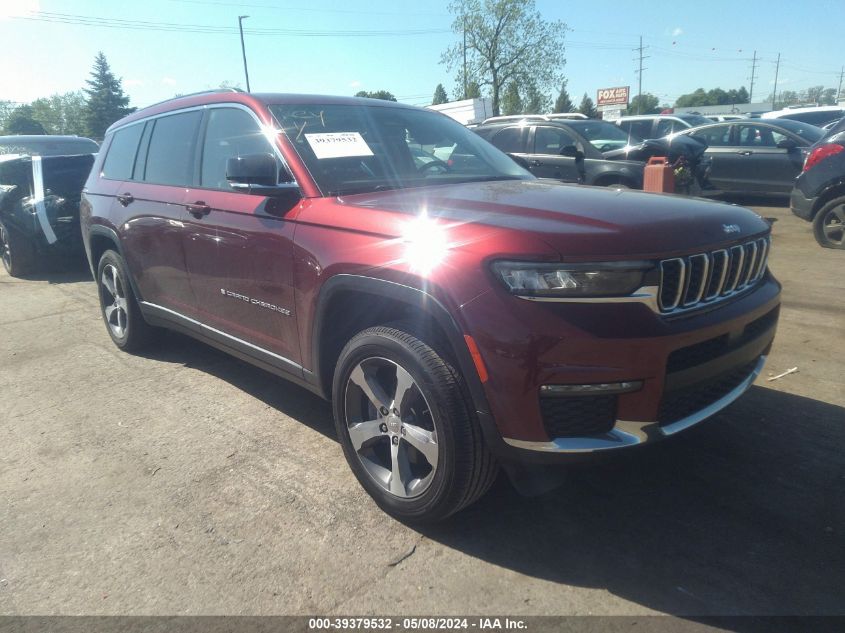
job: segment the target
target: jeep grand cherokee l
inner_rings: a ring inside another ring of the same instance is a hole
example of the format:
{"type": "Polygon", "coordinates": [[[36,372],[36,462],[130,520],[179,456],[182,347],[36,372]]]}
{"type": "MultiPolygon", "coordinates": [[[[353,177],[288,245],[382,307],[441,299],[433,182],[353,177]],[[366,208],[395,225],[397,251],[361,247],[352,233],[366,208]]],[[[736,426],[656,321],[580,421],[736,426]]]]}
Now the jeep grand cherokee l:
{"type": "Polygon", "coordinates": [[[566,461],[576,454],[621,449],[670,436],[705,419],[740,396],[758,375],[771,345],[778,315],[780,287],[768,271],[769,225],[753,212],[729,204],[539,181],[482,138],[441,114],[389,102],[333,97],[217,92],[177,98],[131,114],[110,128],[84,191],[82,227],[107,331],[118,347],[133,352],[149,341],[156,326],[177,329],[330,398],[342,450],[360,483],[382,508],[404,519],[441,519],[474,501],[486,491],[502,464],[513,478],[527,462],[566,461]],[[415,162],[411,150],[455,145],[450,161],[415,162]]]}

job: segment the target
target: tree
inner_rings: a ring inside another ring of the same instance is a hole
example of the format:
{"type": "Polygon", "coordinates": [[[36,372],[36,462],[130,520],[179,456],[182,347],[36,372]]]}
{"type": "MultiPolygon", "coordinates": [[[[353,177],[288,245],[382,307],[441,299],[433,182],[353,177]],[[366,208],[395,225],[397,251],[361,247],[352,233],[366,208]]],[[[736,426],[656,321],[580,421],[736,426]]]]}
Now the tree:
{"type": "Polygon", "coordinates": [[[749,95],[744,86],[737,90],[733,89],[726,91],[717,87],[706,92],[702,87],[691,93],[682,95],[675,101],[675,107],[695,107],[713,105],[732,105],[742,103],[748,103],[749,99],[749,95]]]}
{"type": "Polygon", "coordinates": [[[561,86],[560,92],[555,102],[553,110],[554,113],[566,113],[573,112],[575,109],[574,105],[571,100],[566,88],[567,84],[567,80],[563,80],[561,86]]]}
{"type": "Polygon", "coordinates": [[[90,77],[86,82],[89,86],[83,90],[87,94],[86,112],[87,134],[96,139],[102,139],[106,130],[111,124],[134,111],[134,108],[128,107],[129,97],[124,95],[120,79],[114,76],[103,53],[99,52],[96,57],[90,77]]]}
{"type": "Polygon", "coordinates": [[[597,111],[595,107],[594,103],[587,93],[584,93],[582,100],[578,109],[579,112],[585,115],[590,118],[595,118],[597,115],[597,111]]]}
{"type": "Polygon", "coordinates": [[[78,91],[62,94],[55,94],[49,97],[38,99],[32,102],[33,118],[42,124],[48,134],[66,134],[83,136],[87,133],[86,114],[86,104],[83,92],[78,91]]]}
{"type": "Polygon", "coordinates": [[[547,22],[536,9],[534,0],[453,0],[448,9],[455,17],[451,28],[461,38],[442,54],[441,61],[451,71],[462,73],[464,56],[463,38],[466,37],[467,79],[475,81],[481,86],[489,87],[494,115],[500,114],[500,98],[505,87],[513,82],[520,84],[532,79],[540,88],[556,83],[561,79],[560,72],[565,62],[564,47],[565,23],[558,21],[547,22]]]}
{"type": "Polygon", "coordinates": [[[501,113],[505,115],[511,115],[522,114],[524,110],[522,99],[519,92],[519,87],[515,81],[511,81],[505,88],[501,101],[501,113]]]}
{"type": "Polygon", "coordinates": [[[525,95],[523,106],[523,113],[530,114],[543,114],[549,112],[551,105],[551,100],[549,96],[541,91],[532,81],[526,86],[525,95]]]}
{"type": "Polygon", "coordinates": [[[650,114],[659,113],[659,99],[655,96],[649,93],[644,93],[633,97],[627,109],[628,114],[650,114]]]}
{"type": "Polygon", "coordinates": [[[449,102],[448,101],[448,97],[444,87],[443,87],[442,83],[439,83],[436,88],[433,96],[432,105],[437,105],[449,102]]]}
{"type": "Polygon", "coordinates": [[[47,133],[42,124],[34,119],[33,107],[29,105],[22,105],[13,110],[6,121],[5,130],[6,134],[23,134],[42,135],[47,133]]]}
{"type": "Polygon", "coordinates": [[[481,91],[478,82],[474,81],[470,81],[467,85],[467,91],[465,97],[467,99],[481,98],[481,91]]]}
{"type": "Polygon", "coordinates": [[[354,97],[359,97],[377,99],[396,102],[397,100],[395,96],[391,93],[385,90],[381,90],[370,92],[362,90],[355,94],[354,97]]]}

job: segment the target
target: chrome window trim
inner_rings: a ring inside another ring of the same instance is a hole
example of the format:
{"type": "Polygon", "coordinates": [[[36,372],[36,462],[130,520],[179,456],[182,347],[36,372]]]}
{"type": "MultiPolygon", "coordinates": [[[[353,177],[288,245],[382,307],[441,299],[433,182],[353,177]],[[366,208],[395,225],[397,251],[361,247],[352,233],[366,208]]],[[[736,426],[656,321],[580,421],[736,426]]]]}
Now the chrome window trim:
{"type": "Polygon", "coordinates": [[[302,366],[292,360],[249,342],[231,335],[218,329],[196,320],[171,309],[146,301],[141,301],[140,304],[145,307],[159,310],[176,317],[193,325],[226,338],[234,342],[252,349],[267,355],[284,363],[297,371],[303,370],[302,366]]]}
{"type": "Polygon", "coordinates": [[[689,428],[714,415],[735,401],[750,388],[763,369],[767,356],[761,354],[755,367],[743,382],[723,397],[700,410],[680,420],[662,427],[658,421],[636,421],[616,420],[614,428],[607,433],[595,436],[563,438],[542,442],[503,438],[508,445],[522,449],[548,453],[589,453],[617,449],[652,442],[675,434],[689,428]]]}

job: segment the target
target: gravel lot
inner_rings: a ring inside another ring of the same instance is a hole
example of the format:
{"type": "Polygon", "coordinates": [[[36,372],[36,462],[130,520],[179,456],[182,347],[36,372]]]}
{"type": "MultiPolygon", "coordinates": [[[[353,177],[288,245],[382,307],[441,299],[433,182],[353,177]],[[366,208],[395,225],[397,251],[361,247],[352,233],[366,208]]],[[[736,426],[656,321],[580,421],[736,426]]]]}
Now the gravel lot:
{"type": "Polygon", "coordinates": [[[400,524],[379,511],[353,479],[334,436],[329,406],[309,393],[187,338],[168,333],[160,349],[144,357],[122,354],[111,344],[98,314],[95,287],[84,270],[18,281],[0,272],[0,447],[0,614],[650,614],[845,614],[845,398],[842,344],[845,338],[845,252],[819,249],[808,225],[782,207],[756,207],[764,216],[776,218],[771,268],[784,285],[783,310],[774,350],[756,387],[715,420],[661,445],[571,468],[566,486],[540,498],[520,499],[502,479],[481,502],[443,524],[420,531],[400,524]],[[800,371],[770,383],[765,378],[796,366],[800,371]]]}

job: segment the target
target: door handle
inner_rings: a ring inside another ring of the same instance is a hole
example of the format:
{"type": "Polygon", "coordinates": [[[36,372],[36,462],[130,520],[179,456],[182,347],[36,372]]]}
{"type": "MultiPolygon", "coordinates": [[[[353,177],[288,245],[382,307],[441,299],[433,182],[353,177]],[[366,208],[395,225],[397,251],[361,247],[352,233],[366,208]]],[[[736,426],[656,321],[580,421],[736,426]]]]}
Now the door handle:
{"type": "Polygon", "coordinates": [[[186,207],[189,213],[198,219],[206,215],[208,215],[211,209],[209,205],[202,201],[198,201],[191,204],[187,204],[186,207]]]}
{"type": "Polygon", "coordinates": [[[747,150],[740,150],[742,151],[737,151],[736,153],[743,156],[751,156],[753,153],[753,151],[747,150]]]}
{"type": "Polygon", "coordinates": [[[127,193],[120,194],[116,196],[117,199],[120,204],[125,207],[132,203],[134,201],[134,197],[130,193],[126,192],[127,193]]]}
{"type": "Polygon", "coordinates": [[[533,166],[538,167],[543,165],[542,161],[538,160],[535,159],[535,160],[530,161],[530,165],[533,166]]]}

